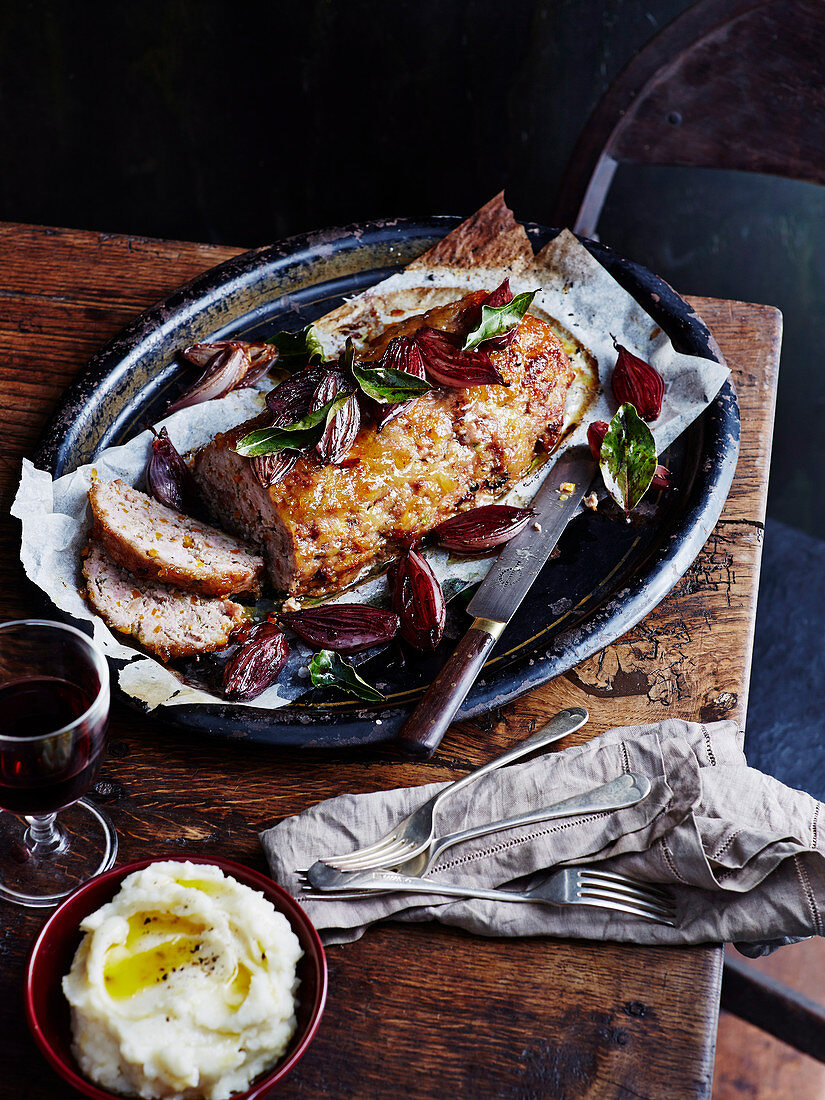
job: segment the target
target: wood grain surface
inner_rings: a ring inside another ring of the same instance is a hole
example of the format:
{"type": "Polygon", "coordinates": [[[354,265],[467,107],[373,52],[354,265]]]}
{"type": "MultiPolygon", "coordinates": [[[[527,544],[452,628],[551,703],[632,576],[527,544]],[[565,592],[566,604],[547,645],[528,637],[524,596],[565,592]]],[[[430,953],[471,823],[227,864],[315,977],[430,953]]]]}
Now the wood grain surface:
{"type": "MultiPolygon", "coordinates": [[[[110,812],[120,835],[120,862],[148,854],[215,853],[265,869],[256,831],[329,795],[450,779],[489,758],[562,706],[585,705],[593,719],[570,743],[614,725],[679,717],[709,720],[724,716],[744,721],[766,494],[781,320],[772,307],[693,298],[692,303],[709,324],[734,373],[743,419],[741,458],[730,500],[703,552],[666,600],[629,634],[551,684],[479,720],[453,728],[431,760],[413,763],[391,748],[306,752],[196,739],[114,703],[109,754],[93,796],[110,812]]],[[[438,926],[388,926],[372,930],[356,944],[329,949],[330,989],[327,1010],[315,1043],[279,1094],[298,1097],[484,1097],[525,1098],[708,1097],[711,1089],[721,958],[718,948],[655,949],[539,939],[526,941],[484,940],[438,926]]],[[[33,614],[39,605],[18,561],[19,526],[7,517],[23,454],[30,454],[64,387],[97,348],[140,310],[234,251],[230,249],[6,224],[0,227],[0,488],[3,504],[0,562],[0,612],[5,619],[33,614]]],[[[22,986],[26,949],[45,916],[0,903],[0,1031],[4,1064],[2,1094],[35,1100],[73,1095],[40,1058],[24,1027],[22,986]]]]}

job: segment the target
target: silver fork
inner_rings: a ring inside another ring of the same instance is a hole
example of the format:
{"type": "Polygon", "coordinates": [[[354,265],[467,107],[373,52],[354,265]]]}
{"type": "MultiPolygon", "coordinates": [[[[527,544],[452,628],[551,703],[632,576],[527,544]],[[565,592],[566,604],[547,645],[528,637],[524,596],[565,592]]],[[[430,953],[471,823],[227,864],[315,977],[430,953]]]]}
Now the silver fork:
{"type": "Polygon", "coordinates": [[[413,857],[426,849],[433,839],[435,815],[440,804],[470,783],[538,749],[561,739],[582,726],[590,718],[585,708],[569,708],[558,713],[539,731],[498,757],[444,788],[375,842],[353,852],[339,855],[323,856],[324,862],[344,870],[367,869],[373,867],[391,866],[413,857]]]}
{"type": "Polygon", "coordinates": [[[319,890],[332,891],[340,889],[342,877],[351,890],[357,881],[357,889],[366,893],[381,892],[388,890],[451,897],[477,898],[503,902],[563,905],[583,905],[612,910],[672,927],[676,925],[676,908],[671,892],[665,887],[639,882],[622,875],[586,866],[564,868],[552,873],[524,891],[510,891],[463,886],[386,871],[372,871],[351,875],[317,863],[309,871],[310,883],[319,890]]]}
{"type": "MultiPolygon", "coordinates": [[[[591,790],[527,813],[477,826],[434,839],[422,852],[398,864],[383,867],[405,875],[422,876],[431,868],[444,851],[461,842],[511,828],[590,813],[610,812],[635,805],[649,794],[651,783],[647,777],[633,772],[624,774],[609,782],[591,790]]],[[[305,896],[312,893],[307,871],[297,870],[297,874],[305,896]]],[[[330,894],[317,891],[318,896],[330,898],[330,894]]],[[[335,893],[335,899],[343,897],[344,893],[335,893]]],[[[351,871],[349,875],[357,875],[358,871],[351,871]]]]}

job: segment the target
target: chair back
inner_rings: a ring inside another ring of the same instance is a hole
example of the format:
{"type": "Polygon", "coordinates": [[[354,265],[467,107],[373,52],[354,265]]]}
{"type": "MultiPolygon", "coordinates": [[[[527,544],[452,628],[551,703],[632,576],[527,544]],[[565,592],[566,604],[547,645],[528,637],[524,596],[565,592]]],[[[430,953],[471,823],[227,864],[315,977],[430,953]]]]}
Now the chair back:
{"type": "Polygon", "coordinates": [[[627,65],[604,94],[581,134],[568,165],[550,221],[586,236],[593,236],[615,171],[619,163],[733,169],[766,173],[825,184],[825,4],[820,0],[700,0],[655,36],[627,65]]]}

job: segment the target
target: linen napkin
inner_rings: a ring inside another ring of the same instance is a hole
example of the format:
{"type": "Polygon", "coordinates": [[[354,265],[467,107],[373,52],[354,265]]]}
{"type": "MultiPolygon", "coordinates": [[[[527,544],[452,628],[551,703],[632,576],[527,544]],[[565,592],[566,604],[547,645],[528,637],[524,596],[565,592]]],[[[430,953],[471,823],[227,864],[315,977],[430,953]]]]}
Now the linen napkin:
{"type": "Polygon", "coordinates": [[[669,719],[659,724],[616,728],[582,745],[506,767],[467,786],[440,806],[435,826],[438,836],[538,808],[586,791],[631,770],[647,776],[653,783],[649,795],[634,807],[519,827],[467,841],[445,851],[426,877],[462,884],[520,889],[531,884],[539,874],[561,866],[591,863],[642,880],[671,884],[678,909],[675,928],[594,907],[511,903],[399,893],[337,901],[303,898],[296,872],[326,854],[347,852],[374,841],[443,786],[438,784],[364,794],[347,794],[321,803],[259,834],[274,878],[301,901],[326,944],[357,940],[369,925],[379,920],[438,921],[487,936],[546,935],[669,944],[734,941],[748,954],[758,954],[796,938],[823,934],[825,881],[822,841],[825,819],[817,800],[747,766],[736,723],[701,724],[669,719]]]}

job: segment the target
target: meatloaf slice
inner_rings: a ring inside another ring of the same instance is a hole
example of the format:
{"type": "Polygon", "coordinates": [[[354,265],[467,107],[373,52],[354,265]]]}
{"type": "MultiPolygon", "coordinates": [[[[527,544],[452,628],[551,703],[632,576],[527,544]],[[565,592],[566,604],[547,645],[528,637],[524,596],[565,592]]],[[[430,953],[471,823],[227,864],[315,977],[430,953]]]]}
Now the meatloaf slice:
{"type": "Polygon", "coordinates": [[[83,564],[89,602],[108,625],[118,632],[133,636],[143,647],[164,660],[214,651],[226,645],[232,631],[238,628],[247,618],[245,608],[227,599],[202,597],[160,584],[137,578],[114,562],[100,543],[92,540],[83,564]]]}
{"type": "Polygon", "coordinates": [[[264,569],[263,559],[238,539],[171,509],[118,479],[110,482],[95,481],[88,492],[94,518],[93,537],[99,540],[116,562],[137,576],[163,582],[188,591],[206,595],[226,596],[233,593],[259,593],[264,569]]]}
{"type": "MultiPolygon", "coordinates": [[[[196,455],[193,472],[206,501],[224,526],[264,548],[269,575],[276,588],[294,594],[330,592],[353,582],[363,569],[394,557],[401,548],[456,512],[494,499],[528,470],[538,446],[552,451],[561,433],[566,395],[574,376],[559,339],[543,320],[527,314],[510,346],[490,355],[507,384],[458,389],[435,388],[413,402],[379,432],[374,424],[363,424],[342,465],[320,465],[313,457],[302,456],[281,481],[265,490],[255,478],[250,461],[232,450],[238,440],[258,424],[249,423],[216,438],[196,455]]],[[[381,334],[364,358],[375,359],[393,335],[413,333],[436,318],[433,314],[408,319],[381,334]]],[[[437,319],[447,329],[448,313],[442,309],[437,319]]],[[[459,312],[468,308],[466,298],[451,307],[459,312]]]]}

